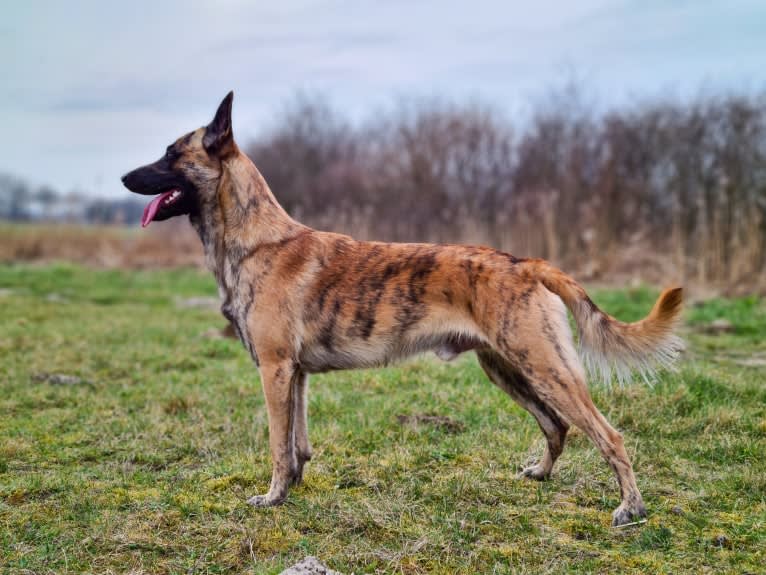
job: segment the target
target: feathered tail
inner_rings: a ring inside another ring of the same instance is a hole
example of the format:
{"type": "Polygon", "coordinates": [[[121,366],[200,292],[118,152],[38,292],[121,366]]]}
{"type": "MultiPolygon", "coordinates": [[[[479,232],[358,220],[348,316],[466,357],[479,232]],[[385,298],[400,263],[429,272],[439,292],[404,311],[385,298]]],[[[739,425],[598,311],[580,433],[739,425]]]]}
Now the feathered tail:
{"type": "Polygon", "coordinates": [[[585,291],[576,281],[544,260],[534,260],[528,263],[535,266],[535,271],[543,285],[561,298],[573,315],[579,331],[581,352],[587,369],[595,376],[599,376],[604,382],[610,383],[614,374],[620,383],[628,382],[631,372],[638,372],[648,383],[658,368],[671,368],[683,348],[683,341],[673,332],[681,316],[683,295],[680,287],[670,288],[663,291],[646,318],[633,323],[622,322],[605,313],[594,304],[585,291]]]}

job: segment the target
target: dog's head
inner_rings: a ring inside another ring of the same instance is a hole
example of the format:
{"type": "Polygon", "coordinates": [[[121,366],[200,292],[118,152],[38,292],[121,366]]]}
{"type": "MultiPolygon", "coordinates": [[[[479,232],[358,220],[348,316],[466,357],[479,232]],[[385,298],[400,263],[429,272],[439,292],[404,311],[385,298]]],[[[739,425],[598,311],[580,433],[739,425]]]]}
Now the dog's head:
{"type": "Polygon", "coordinates": [[[184,135],[168,147],[164,156],[156,162],[138,168],[121,177],[123,184],[134,193],[154,196],[144,210],[142,221],[144,228],[152,221],[159,221],[186,214],[193,216],[200,213],[203,206],[214,201],[222,171],[222,161],[239,152],[232,134],[231,117],[233,92],[230,92],[222,101],[212,122],[206,126],[184,135]]]}

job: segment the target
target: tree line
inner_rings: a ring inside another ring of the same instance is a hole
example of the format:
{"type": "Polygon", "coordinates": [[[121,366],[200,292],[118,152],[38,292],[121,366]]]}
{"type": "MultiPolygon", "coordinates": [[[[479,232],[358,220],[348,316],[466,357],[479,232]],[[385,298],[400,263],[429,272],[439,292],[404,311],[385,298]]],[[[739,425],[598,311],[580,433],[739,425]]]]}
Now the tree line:
{"type": "Polygon", "coordinates": [[[23,222],[55,222],[105,224],[130,224],[139,222],[143,209],[143,202],[133,197],[109,198],[99,198],[79,190],[73,190],[67,193],[63,193],[48,185],[35,187],[23,179],[8,173],[0,173],[0,220],[23,222]]]}
{"type": "MultiPolygon", "coordinates": [[[[496,108],[479,103],[455,103],[433,100],[412,101],[388,108],[363,121],[352,122],[320,97],[299,96],[292,100],[262,135],[244,147],[266,178],[280,202],[297,218],[320,229],[343,231],[362,238],[396,241],[432,241],[488,244],[520,256],[545,257],[587,279],[596,279],[617,269],[655,269],[654,277],[726,285],[764,280],[766,228],[766,93],[707,95],[685,101],[662,99],[642,101],[607,111],[594,111],[572,90],[549,98],[525,119],[512,119],[496,108]]],[[[47,187],[33,189],[17,178],[0,174],[0,218],[137,223],[144,205],[139,198],[93,199],[81,193],[63,195],[47,187]]]]}

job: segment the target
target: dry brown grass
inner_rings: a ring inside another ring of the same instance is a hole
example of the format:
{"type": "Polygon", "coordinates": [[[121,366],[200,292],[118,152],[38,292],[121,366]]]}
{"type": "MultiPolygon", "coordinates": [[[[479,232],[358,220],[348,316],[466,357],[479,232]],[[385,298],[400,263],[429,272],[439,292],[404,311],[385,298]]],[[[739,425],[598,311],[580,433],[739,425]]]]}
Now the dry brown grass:
{"type": "Polygon", "coordinates": [[[201,244],[187,222],[181,220],[153,226],[144,230],[117,226],[92,226],[61,224],[0,224],[0,262],[40,262],[67,261],[95,267],[112,268],[131,268],[135,269],[189,266],[195,267],[204,265],[201,244]]]}

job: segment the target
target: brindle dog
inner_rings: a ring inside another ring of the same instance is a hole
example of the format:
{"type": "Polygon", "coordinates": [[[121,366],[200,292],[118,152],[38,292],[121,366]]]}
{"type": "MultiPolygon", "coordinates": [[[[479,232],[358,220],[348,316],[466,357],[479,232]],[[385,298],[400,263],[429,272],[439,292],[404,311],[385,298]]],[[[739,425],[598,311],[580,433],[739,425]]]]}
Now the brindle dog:
{"type": "Polygon", "coordinates": [[[489,379],[535,416],[548,444],[541,461],[522,471],[523,476],[539,480],[547,478],[562,450],[570,423],[582,429],[597,446],[617,476],[622,502],[613,514],[613,525],[623,525],[647,514],[620,433],[614,430],[590,400],[584,369],[576,352],[564,305],[571,310],[577,325],[583,354],[604,377],[615,369],[622,378],[633,369],[643,373],[674,360],[682,344],[672,333],[682,308],[681,288],[665,290],[646,319],[626,325],[598,309],[578,283],[542,259],[522,259],[487,247],[361,242],[344,235],[313,230],[293,220],[278,203],[260,173],[234,141],[231,122],[232,93],[227,94],[210,124],[178,138],[158,161],[124,175],[123,184],[134,193],[155,196],[145,210],[142,225],[187,213],[203,244],[208,267],[215,275],[223,302],[221,309],[259,368],[267,407],[273,474],[268,493],[250,498],[248,503],[260,507],[283,503],[290,485],[299,483],[312,453],[307,430],[307,379],[309,373],[384,365],[420,352],[434,351],[445,360],[473,349],[489,379]]]}

